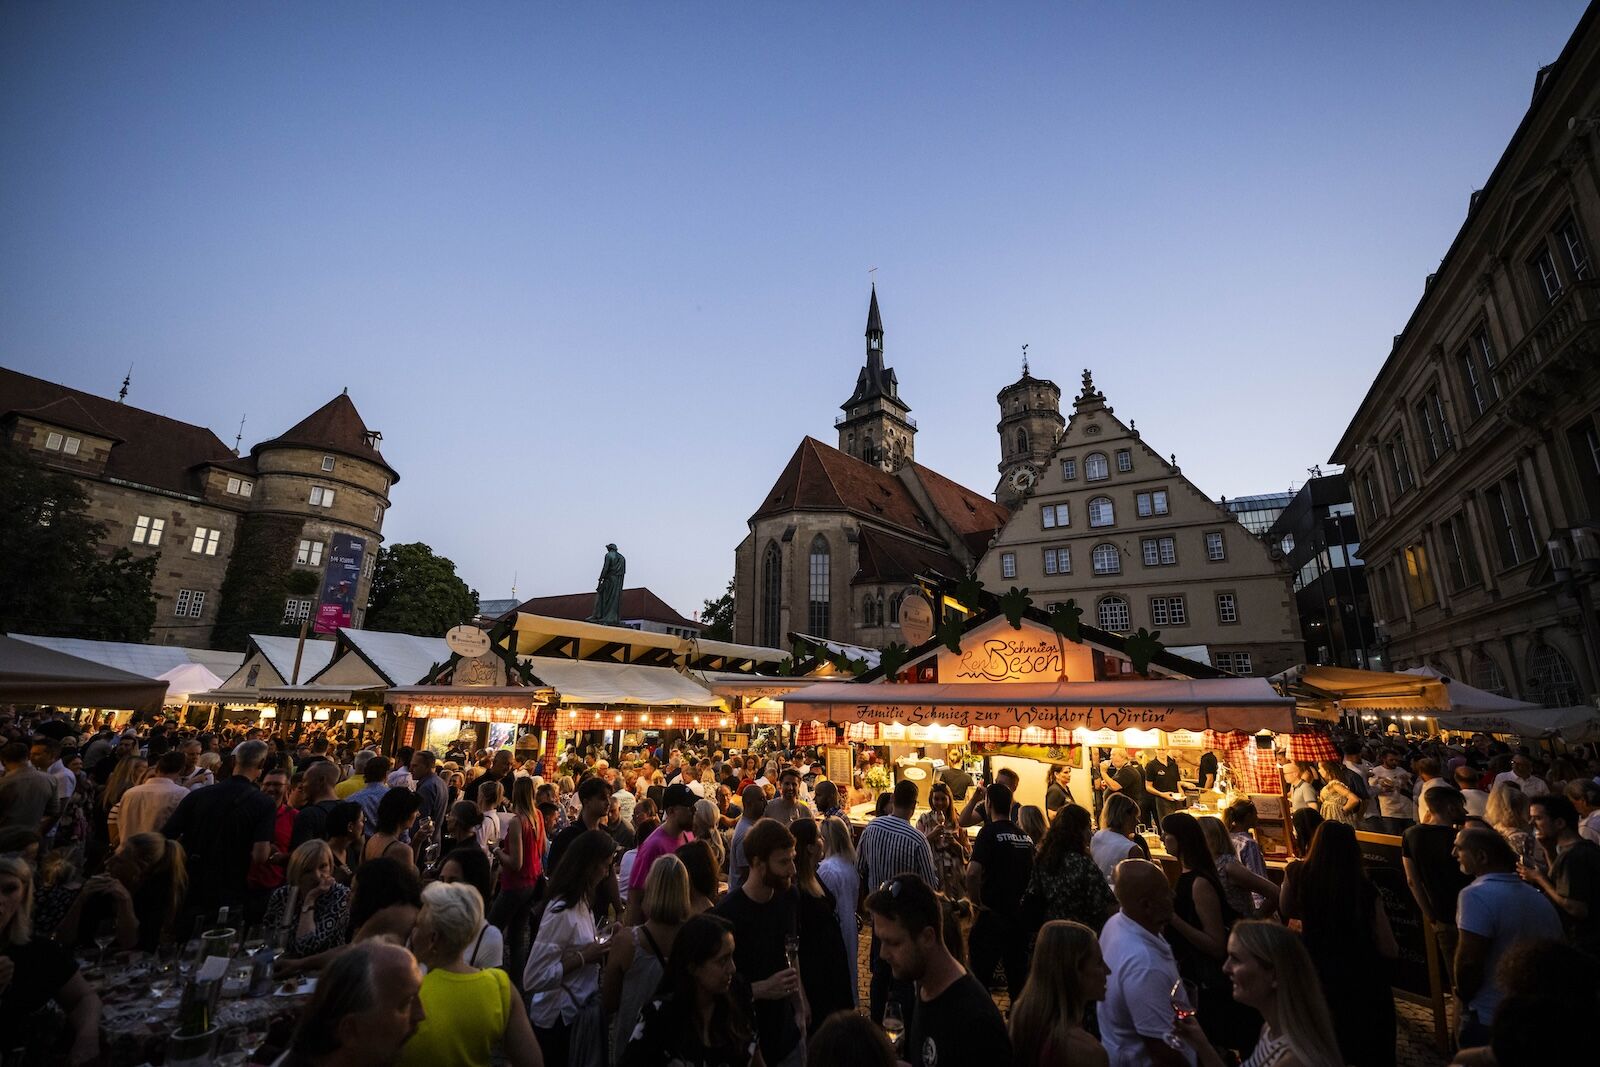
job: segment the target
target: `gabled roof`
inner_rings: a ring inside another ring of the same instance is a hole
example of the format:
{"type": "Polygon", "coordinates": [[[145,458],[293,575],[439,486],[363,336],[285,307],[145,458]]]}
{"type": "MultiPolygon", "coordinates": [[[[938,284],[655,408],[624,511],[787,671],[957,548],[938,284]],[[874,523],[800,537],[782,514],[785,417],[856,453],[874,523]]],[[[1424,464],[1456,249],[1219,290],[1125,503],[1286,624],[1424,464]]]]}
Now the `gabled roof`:
{"type": "Polygon", "coordinates": [[[444,639],[398,633],[340,628],[335,648],[346,648],[369,665],[391,686],[409,686],[419,684],[429,677],[433,668],[448,661],[452,655],[444,639]]]}
{"type": "Polygon", "coordinates": [[[117,441],[104,468],[108,477],[192,496],[199,489],[190,471],[199,464],[237,461],[233,452],[210,430],[0,367],[0,418],[22,416],[60,424],[72,419],[70,427],[117,441]]]}
{"type": "Polygon", "coordinates": [[[851,581],[862,584],[912,580],[920,575],[939,575],[958,581],[966,570],[948,553],[869,527],[861,529],[858,544],[859,568],[851,581]]]}
{"type": "Polygon", "coordinates": [[[959,535],[975,559],[981,557],[995,534],[1009,520],[1010,510],[990,499],[969,489],[922,465],[913,463],[911,467],[938,513],[959,535]]]}
{"type": "MultiPolygon", "coordinates": [[[[251,634],[248,643],[259,651],[287,686],[293,681],[297,638],[251,634]]],[[[304,643],[298,679],[302,685],[327,666],[332,659],[335,648],[335,641],[307,639],[304,643]]]]}
{"type": "Polygon", "coordinates": [[[378,464],[388,471],[394,483],[400,478],[371,441],[372,435],[347,394],[341,393],[309,415],[280,436],[257,444],[251,450],[252,457],[264,450],[276,447],[303,447],[326,450],[378,464]]]}
{"type": "MultiPolygon", "coordinates": [[[[700,624],[683,616],[646,587],[624,588],[621,595],[619,617],[624,620],[640,620],[680,627],[699,629],[700,624]]],[[[531,598],[513,607],[516,612],[585,622],[593,612],[595,596],[593,592],[531,598]]]]}

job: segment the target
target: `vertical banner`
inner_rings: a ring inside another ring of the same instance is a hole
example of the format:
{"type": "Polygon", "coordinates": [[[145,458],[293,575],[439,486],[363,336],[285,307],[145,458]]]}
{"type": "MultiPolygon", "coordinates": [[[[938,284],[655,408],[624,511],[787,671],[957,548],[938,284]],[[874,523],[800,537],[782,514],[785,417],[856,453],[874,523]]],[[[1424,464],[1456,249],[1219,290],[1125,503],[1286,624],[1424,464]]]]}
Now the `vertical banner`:
{"type": "Polygon", "coordinates": [[[354,604],[365,546],[365,540],[349,534],[337,533],[332,536],[314,627],[316,633],[332,633],[342,626],[349,626],[352,621],[354,604]]]}

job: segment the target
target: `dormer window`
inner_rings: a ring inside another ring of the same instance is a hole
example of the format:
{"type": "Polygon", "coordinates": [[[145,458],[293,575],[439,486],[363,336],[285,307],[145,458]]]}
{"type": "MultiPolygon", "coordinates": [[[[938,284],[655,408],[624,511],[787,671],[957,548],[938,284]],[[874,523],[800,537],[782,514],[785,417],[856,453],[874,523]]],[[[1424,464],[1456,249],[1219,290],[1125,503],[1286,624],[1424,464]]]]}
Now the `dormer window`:
{"type": "Polygon", "coordinates": [[[335,462],[335,457],[328,455],[323,455],[321,463],[321,470],[325,472],[330,472],[334,470],[335,462]]]}
{"type": "Polygon", "coordinates": [[[374,430],[369,430],[363,435],[363,439],[366,446],[375,450],[382,441],[382,436],[381,432],[374,430]]]}
{"type": "Polygon", "coordinates": [[[46,438],[45,449],[49,451],[57,451],[69,456],[75,455],[79,452],[81,445],[81,439],[74,436],[68,436],[55,432],[48,432],[46,438]]]}
{"type": "Polygon", "coordinates": [[[227,494],[248,497],[253,495],[253,483],[249,480],[231,477],[227,479],[226,490],[227,494]]]}

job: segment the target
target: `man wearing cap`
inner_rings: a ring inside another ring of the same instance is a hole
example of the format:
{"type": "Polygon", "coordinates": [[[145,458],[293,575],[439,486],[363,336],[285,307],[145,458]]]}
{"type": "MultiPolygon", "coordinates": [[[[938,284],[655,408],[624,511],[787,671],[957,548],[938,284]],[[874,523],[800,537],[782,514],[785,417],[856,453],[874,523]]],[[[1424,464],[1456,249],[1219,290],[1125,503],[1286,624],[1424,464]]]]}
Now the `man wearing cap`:
{"type": "Polygon", "coordinates": [[[666,787],[663,799],[660,826],[638,847],[629,883],[628,926],[636,925],[645,919],[638,909],[642,891],[650,866],[661,856],[674,852],[677,848],[692,841],[693,810],[698,798],[680,781],[666,787]]]}

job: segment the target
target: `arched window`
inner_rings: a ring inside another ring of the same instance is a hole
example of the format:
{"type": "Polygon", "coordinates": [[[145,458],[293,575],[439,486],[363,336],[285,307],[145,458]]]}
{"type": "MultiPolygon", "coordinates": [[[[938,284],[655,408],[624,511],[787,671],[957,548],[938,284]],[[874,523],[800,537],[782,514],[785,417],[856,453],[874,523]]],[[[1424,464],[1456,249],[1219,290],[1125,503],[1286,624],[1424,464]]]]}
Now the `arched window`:
{"type": "Polygon", "coordinates": [[[1103,543],[1095,547],[1092,552],[1092,568],[1094,574],[1099,575],[1119,574],[1121,572],[1120,553],[1115,545],[1108,543],[1103,543]]]}
{"type": "Polygon", "coordinates": [[[855,435],[853,431],[849,431],[846,436],[846,448],[845,450],[848,455],[854,456],[855,452],[855,435]]]}
{"type": "Polygon", "coordinates": [[[1016,432],[1016,451],[1019,453],[1027,453],[1030,447],[1028,434],[1025,428],[1019,427],[1016,432]]]}
{"type": "Polygon", "coordinates": [[[1576,675],[1568,659],[1557,649],[1542,643],[1531,648],[1528,661],[1529,685],[1528,698],[1549,707],[1566,707],[1578,704],[1581,696],[1576,675]]]}
{"type": "Polygon", "coordinates": [[[1116,632],[1125,632],[1130,629],[1129,607],[1127,601],[1117,596],[1106,596],[1099,601],[1097,607],[1097,622],[1100,629],[1116,632]]]}
{"type": "Polygon", "coordinates": [[[807,633],[821,637],[830,637],[830,548],[825,537],[818,535],[812,542],[809,556],[807,633]]]}
{"type": "Polygon", "coordinates": [[[1470,685],[1496,695],[1506,695],[1506,687],[1504,678],[1496,662],[1486,654],[1477,654],[1472,661],[1470,685]]]}
{"type": "Polygon", "coordinates": [[[1107,457],[1102,453],[1095,452],[1087,455],[1084,460],[1085,478],[1090,481],[1105,480],[1108,476],[1108,466],[1107,457]]]}
{"type": "Polygon", "coordinates": [[[1115,521],[1114,512],[1114,504],[1110,498],[1101,496],[1091,499],[1088,505],[1088,518],[1090,527],[1104,527],[1114,525],[1115,521]]]}
{"type": "Polygon", "coordinates": [[[868,627],[877,626],[878,622],[874,615],[875,601],[873,596],[869,593],[864,595],[862,606],[862,625],[868,627]]]}
{"type": "Polygon", "coordinates": [[[877,625],[882,626],[887,625],[887,618],[885,610],[885,599],[882,593],[879,593],[876,598],[874,611],[877,625]]]}
{"type": "Polygon", "coordinates": [[[784,646],[784,636],[781,621],[782,577],[782,563],[780,549],[776,543],[770,543],[763,560],[761,578],[761,627],[760,640],[765,647],[780,648],[784,646]]]}
{"type": "Polygon", "coordinates": [[[889,606],[889,621],[894,625],[898,626],[900,619],[900,613],[904,595],[896,593],[891,599],[889,606]]]}
{"type": "Polygon", "coordinates": [[[878,450],[870,433],[864,435],[863,439],[861,459],[866,462],[874,464],[878,462],[879,456],[878,450]]]}

